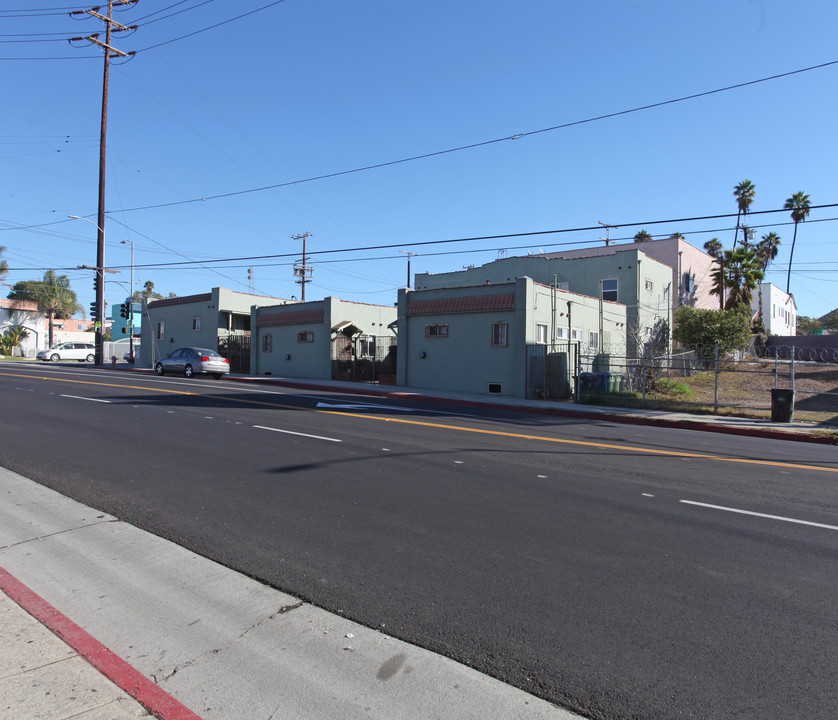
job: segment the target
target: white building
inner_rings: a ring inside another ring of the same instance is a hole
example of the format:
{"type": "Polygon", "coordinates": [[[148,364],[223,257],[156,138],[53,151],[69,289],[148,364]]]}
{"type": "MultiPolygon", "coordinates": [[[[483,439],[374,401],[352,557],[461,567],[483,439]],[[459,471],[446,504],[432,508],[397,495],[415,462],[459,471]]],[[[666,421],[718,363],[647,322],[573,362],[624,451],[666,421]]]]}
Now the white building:
{"type": "Polygon", "coordinates": [[[752,311],[755,316],[761,312],[764,324],[768,335],[788,337],[796,335],[797,308],[794,297],[770,283],[760,283],[752,301],[752,311]]]}
{"type": "Polygon", "coordinates": [[[12,327],[21,326],[29,332],[28,337],[22,341],[21,350],[24,357],[34,357],[38,350],[46,348],[47,339],[46,334],[45,318],[38,313],[37,306],[34,302],[23,302],[4,299],[0,299],[0,334],[4,334],[12,327]]]}

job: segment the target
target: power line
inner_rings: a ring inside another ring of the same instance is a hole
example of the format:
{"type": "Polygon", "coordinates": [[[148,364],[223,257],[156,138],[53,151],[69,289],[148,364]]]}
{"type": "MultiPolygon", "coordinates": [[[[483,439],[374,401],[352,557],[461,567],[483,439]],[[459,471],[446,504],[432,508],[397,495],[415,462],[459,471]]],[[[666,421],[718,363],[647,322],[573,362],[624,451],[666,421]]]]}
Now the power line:
{"type": "MultiPolygon", "coordinates": [[[[703,92],[620,111],[610,113],[507,136],[413,156],[320,175],[291,181],[242,190],[190,199],[123,209],[118,212],[128,212],[177,206],[233,197],[323,180],[416,161],[519,139],[648,110],[737,89],[836,65],[838,60],[825,63],[703,92]]],[[[278,0],[274,5],[286,0],[278,0]]]]}

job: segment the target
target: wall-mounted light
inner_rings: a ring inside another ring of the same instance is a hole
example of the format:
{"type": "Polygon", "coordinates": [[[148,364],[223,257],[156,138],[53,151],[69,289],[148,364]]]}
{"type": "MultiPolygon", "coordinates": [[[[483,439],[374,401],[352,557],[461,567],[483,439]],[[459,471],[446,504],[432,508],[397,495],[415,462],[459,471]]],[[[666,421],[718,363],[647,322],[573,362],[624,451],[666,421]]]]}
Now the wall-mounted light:
{"type": "Polygon", "coordinates": [[[420,359],[422,359],[426,358],[426,352],[424,351],[420,351],[418,355],[420,359]]]}
{"type": "Polygon", "coordinates": [[[285,357],[286,361],[290,361],[291,359],[291,355],[287,353],[285,357]]]}

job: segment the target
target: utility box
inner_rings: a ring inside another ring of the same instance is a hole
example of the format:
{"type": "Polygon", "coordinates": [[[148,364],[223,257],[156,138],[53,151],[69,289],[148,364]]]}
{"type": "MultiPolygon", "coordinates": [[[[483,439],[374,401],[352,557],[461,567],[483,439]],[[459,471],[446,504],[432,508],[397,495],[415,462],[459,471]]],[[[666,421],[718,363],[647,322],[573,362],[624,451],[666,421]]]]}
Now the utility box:
{"type": "Polygon", "coordinates": [[[789,423],[793,422],[794,406],[794,391],[785,389],[771,389],[771,418],[772,422],[785,423],[789,423]]]}

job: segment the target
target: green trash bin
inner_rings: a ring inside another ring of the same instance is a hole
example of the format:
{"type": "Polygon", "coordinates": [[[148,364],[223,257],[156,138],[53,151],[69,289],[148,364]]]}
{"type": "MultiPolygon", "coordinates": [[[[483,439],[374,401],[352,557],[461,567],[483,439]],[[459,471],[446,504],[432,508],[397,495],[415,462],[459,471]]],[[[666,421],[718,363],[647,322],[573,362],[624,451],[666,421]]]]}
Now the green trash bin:
{"type": "Polygon", "coordinates": [[[619,373],[612,373],[610,379],[609,392],[613,393],[617,393],[621,391],[622,381],[623,376],[619,373]]]}
{"type": "Polygon", "coordinates": [[[778,389],[771,389],[771,418],[772,422],[785,423],[789,423],[793,422],[794,406],[794,390],[778,389]]]}

